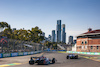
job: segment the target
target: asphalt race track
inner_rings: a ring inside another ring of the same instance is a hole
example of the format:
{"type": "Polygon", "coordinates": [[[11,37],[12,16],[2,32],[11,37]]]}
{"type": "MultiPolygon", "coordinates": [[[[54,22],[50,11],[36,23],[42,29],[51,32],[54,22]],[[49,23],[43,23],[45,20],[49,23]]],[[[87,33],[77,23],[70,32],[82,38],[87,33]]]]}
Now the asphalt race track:
{"type": "MultiPolygon", "coordinates": [[[[8,58],[11,59],[12,59],[12,64],[13,63],[17,63],[15,64],[20,63],[18,65],[14,65],[4,66],[0,66],[1,67],[100,67],[100,62],[95,61],[88,59],[80,57],[78,58],[80,59],[66,59],[66,55],[68,54],[54,52],[49,52],[51,53],[44,53],[43,55],[47,57],[53,59],[51,58],[56,58],[57,60],[58,61],[54,64],[44,65],[36,65],[38,64],[30,65],[29,66],[28,61],[31,56],[38,56],[43,54],[32,55],[28,56],[21,56],[20,58],[18,57],[14,57],[8,58]]],[[[1,63],[2,60],[5,59],[7,59],[7,58],[5,58],[1,59],[0,58],[1,61],[0,62],[1,63]]],[[[3,63],[1,64],[0,65],[5,64],[3,63]]],[[[7,64],[10,64],[11,62],[9,63],[7,64]]],[[[6,60],[5,62],[7,62],[6,60]]]]}

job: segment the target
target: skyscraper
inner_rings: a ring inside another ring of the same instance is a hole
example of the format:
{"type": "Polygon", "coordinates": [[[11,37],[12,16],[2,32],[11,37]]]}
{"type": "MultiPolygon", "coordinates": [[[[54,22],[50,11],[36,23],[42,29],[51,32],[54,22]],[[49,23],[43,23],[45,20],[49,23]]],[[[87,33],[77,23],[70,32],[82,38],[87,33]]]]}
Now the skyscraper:
{"type": "Polygon", "coordinates": [[[52,42],[55,42],[55,30],[52,30],[52,42]]]}
{"type": "Polygon", "coordinates": [[[57,38],[56,33],[55,31],[55,42],[57,42],[57,38]]]}
{"type": "Polygon", "coordinates": [[[57,41],[58,43],[61,42],[61,20],[57,20],[57,32],[56,30],[57,37],[57,41]]]}
{"type": "Polygon", "coordinates": [[[65,44],[66,42],[66,31],[65,33],[65,44]]]}
{"type": "Polygon", "coordinates": [[[66,37],[65,28],[65,24],[62,24],[62,42],[65,43],[66,43],[66,37]]]}
{"type": "Polygon", "coordinates": [[[73,44],[73,36],[69,36],[69,44],[73,44]]]}
{"type": "Polygon", "coordinates": [[[50,36],[49,34],[48,39],[51,43],[51,35],[50,36]]]}

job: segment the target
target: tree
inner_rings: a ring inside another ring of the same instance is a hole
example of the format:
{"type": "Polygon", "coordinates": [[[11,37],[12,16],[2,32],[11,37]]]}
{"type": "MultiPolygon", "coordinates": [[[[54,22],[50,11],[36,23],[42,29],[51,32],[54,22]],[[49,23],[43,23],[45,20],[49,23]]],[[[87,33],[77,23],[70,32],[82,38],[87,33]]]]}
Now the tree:
{"type": "Polygon", "coordinates": [[[38,43],[43,40],[44,40],[44,37],[43,36],[39,36],[38,34],[42,34],[42,31],[38,28],[40,27],[35,26],[37,27],[31,29],[29,34],[31,34],[28,36],[31,36],[32,41],[38,43]],[[32,38],[33,38],[33,39],[32,40],[32,38]]]}
{"type": "Polygon", "coordinates": [[[8,26],[8,23],[4,22],[2,22],[0,23],[1,27],[6,27],[8,28],[3,31],[3,36],[6,36],[7,38],[20,40],[29,41],[34,41],[32,42],[40,43],[40,41],[44,40],[44,37],[43,36],[39,36],[38,34],[42,34],[41,28],[40,30],[39,27],[36,26],[35,28],[31,28],[31,30],[25,30],[24,28],[19,30],[14,30],[13,32],[9,24],[8,26]]]}
{"type": "Polygon", "coordinates": [[[51,48],[57,49],[57,43],[53,43],[53,47],[51,48]]]}
{"type": "Polygon", "coordinates": [[[47,41],[44,43],[45,47],[46,45],[49,49],[52,44],[51,42],[47,41]]]}
{"type": "Polygon", "coordinates": [[[13,34],[12,33],[12,29],[8,28],[4,30],[3,35],[4,36],[5,36],[12,39],[13,34]]]}
{"type": "Polygon", "coordinates": [[[4,22],[0,22],[0,27],[4,27],[2,28],[7,27],[8,27],[8,23],[4,22]]]}

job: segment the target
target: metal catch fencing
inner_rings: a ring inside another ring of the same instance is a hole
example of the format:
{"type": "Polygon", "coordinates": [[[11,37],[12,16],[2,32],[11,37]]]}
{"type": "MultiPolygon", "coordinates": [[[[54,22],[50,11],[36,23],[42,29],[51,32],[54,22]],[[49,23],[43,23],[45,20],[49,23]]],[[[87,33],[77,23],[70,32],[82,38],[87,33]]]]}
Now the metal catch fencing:
{"type": "Polygon", "coordinates": [[[0,38],[0,53],[6,53],[19,52],[28,52],[33,51],[44,50],[45,48],[42,44],[38,43],[35,43],[31,41],[27,41],[15,40],[2,38],[1,40],[0,38]]]}

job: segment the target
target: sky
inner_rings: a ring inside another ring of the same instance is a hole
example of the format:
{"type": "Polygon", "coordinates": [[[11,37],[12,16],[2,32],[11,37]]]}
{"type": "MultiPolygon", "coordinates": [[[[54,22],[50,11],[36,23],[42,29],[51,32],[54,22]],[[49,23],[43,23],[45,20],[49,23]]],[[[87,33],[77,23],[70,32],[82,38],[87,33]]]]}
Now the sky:
{"type": "Polygon", "coordinates": [[[45,32],[46,37],[48,37],[48,35],[52,33],[52,30],[56,30],[57,20],[61,20],[62,21],[61,23],[66,25],[66,34],[67,32],[66,37],[67,35],[66,39],[68,43],[68,38],[70,35],[74,36],[74,39],[76,39],[76,36],[85,32],[87,32],[88,27],[89,28],[92,28],[93,30],[98,29],[100,29],[100,0],[0,0],[0,22],[2,21],[6,22],[11,25],[11,28],[15,28],[19,29],[22,28],[27,29],[31,29],[33,27],[37,26],[44,32],[45,32]]]}

